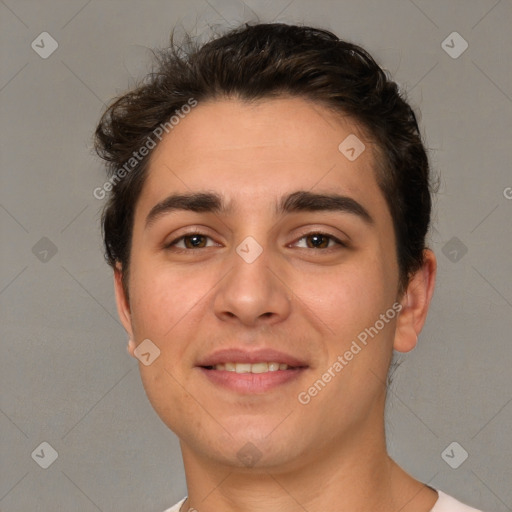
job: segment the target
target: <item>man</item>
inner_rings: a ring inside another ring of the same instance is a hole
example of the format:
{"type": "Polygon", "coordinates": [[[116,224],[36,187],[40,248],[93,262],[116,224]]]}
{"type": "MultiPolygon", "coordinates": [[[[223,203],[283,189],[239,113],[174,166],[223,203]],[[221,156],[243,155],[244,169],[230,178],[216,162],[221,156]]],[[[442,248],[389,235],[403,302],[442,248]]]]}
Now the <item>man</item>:
{"type": "Polygon", "coordinates": [[[459,512],[475,510],[414,479],[391,460],[386,451],[384,421],[387,376],[393,351],[406,352],[414,348],[425,320],[435,284],[436,257],[425,245],[431,207],[429,166],[413,111],[401,97],[396,86],[364,50],[320,29],[276,24],[261,24],[239,28],[199,48],[169,49],[160,55],[158,67],[143,85],[116,100],[104,115],[96,131],[98,153],[108,162],[110,199],[102,215],[107,259],[114,269],[118,312],[129,337],[129,352],[138,359],[145,390],[158,415],[180,439],[189,495],[169,511],[300,511],[459,512]]]}

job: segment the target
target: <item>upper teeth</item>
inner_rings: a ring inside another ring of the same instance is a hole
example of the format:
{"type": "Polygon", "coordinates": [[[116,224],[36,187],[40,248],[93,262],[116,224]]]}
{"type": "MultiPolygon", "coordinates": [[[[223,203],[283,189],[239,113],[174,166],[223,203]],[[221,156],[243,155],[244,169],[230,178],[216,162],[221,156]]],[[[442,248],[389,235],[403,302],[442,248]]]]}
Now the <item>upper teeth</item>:
{"type": "Polygon", "coordinates": [[[259,362],[254,364],[248,363],[232,363],[218,364],[212,367],[216,370],[221,370],[232,371],[238,373],[263,373],[271,371],[286,370],[290,367],[287,364],[274,362],[259,362]]]}

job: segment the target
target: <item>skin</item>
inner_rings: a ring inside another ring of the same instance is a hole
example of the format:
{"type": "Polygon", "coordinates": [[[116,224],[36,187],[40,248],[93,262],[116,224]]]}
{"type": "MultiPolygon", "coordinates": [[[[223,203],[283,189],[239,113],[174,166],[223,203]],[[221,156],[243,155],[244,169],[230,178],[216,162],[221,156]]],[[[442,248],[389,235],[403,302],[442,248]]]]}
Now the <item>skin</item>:
{"type": "Polygon", "coordinates": [[[152,154],[147,179],[136,206],[129,277],[129,303],[122,289],[122,265],[115,270],[115,288],[119,315],[130,338],[130,354],[145,339],[150,339],[162,352],[150,366],[138,363],[146,392],[158,415],[180,438],[188,486],[188,500],[182,510],[215,511],[312,511],[335,510],[343,511],[428,512],[437,500],[437,493],[405,473],[387,456],[384,429],[385,382],[393,349],[404,353],[414,348],[423,325],[434,288],[436,261],[432,252],[426,249],[424,266],[412,277],[404,294],[398,295],[399,274],[391,214],[375,178],[375,152],[353,121],[303,99],[282,98],[250,103],[229,99],[198,104],[162,141],[152,154]],[[216,349],[235,346],[245,348],[271,347],[306,360],[308,367],[298,378],[266,393],[242,394],[213,385],[196,367],[198,360],[216,349]],[[371,225],[353,213],[330,211],[276,214],[275,206],[281,197],[299,190],[347,195],[363,205],[375,221],[371,225]],[[225,213],[178,211],[166,213],[146,229],[145,220],[152,207],[172,193],[215,191],[223,196],[232,209],[225,213]],[[327,371],[364,329],[370,327],[397,301],[403,309],[305,406],[296,398],[327,371]],[[349,134],[356,134],[367,149],[352,163],[337,148],[349,134]],[[264,250],[254,262],[248,264],[235,250],[247,236],[253,237],[264,250]],[[179,240],[175,246],[163,247],[195,229],[204,234],[198,249],[179,240]],[[257,448],[257,461],[249,468],[236,454],[249,442],[257,448]],[[347,243],[345,247],[328,238],[320,249],[310,242],[318,231],[347,243]]]}

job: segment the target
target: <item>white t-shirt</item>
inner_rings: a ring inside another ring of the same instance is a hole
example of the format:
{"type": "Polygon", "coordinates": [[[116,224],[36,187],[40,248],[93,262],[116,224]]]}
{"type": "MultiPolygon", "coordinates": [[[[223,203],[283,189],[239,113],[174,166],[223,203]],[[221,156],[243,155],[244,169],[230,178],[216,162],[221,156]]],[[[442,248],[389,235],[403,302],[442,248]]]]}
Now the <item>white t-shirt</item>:
{"type": "MultiPolygon", "coordinates": [[[[434,506],[430,512],[482,512],[462,503],[445,493],[441,491],[437,490],[439,497],[437,501],[434,506]]],[[[163,512],[179,512],[180,507],[184,502],[186,498],[183,498],[179,503],[163,512]]],[[[188,512],[188,510],[184,510],[183,512],[188,512]]]]}

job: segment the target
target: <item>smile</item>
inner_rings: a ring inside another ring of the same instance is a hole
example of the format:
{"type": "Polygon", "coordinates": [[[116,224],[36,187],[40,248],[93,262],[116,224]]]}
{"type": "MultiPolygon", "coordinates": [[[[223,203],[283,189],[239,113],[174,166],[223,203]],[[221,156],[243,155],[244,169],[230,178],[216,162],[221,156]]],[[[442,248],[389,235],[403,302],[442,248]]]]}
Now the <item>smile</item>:
{"type": "Polygon", "coordinates": [[[205,368],[207,369],[221,371],[235,372],[239,374],[245,373],[262,374],[260,373],[275,372],[281,370],[286,370],[294,368],[284,363],[271,362],[243,363],[228,362],[230,363],[218,364],[211,366],[205,368]]]}
{"type": "Polygon", "coordinates": [[[259,395],[273,391],[279,390],[283,390],[285,385],[289,385],[300,378],[309,367],[292,367],[282,363],[263,363],[231,363],[217,364],[213,366],[201,367],[197,368],[210,384],[219,389],[223,389],[243,395],[259,395]]]}

